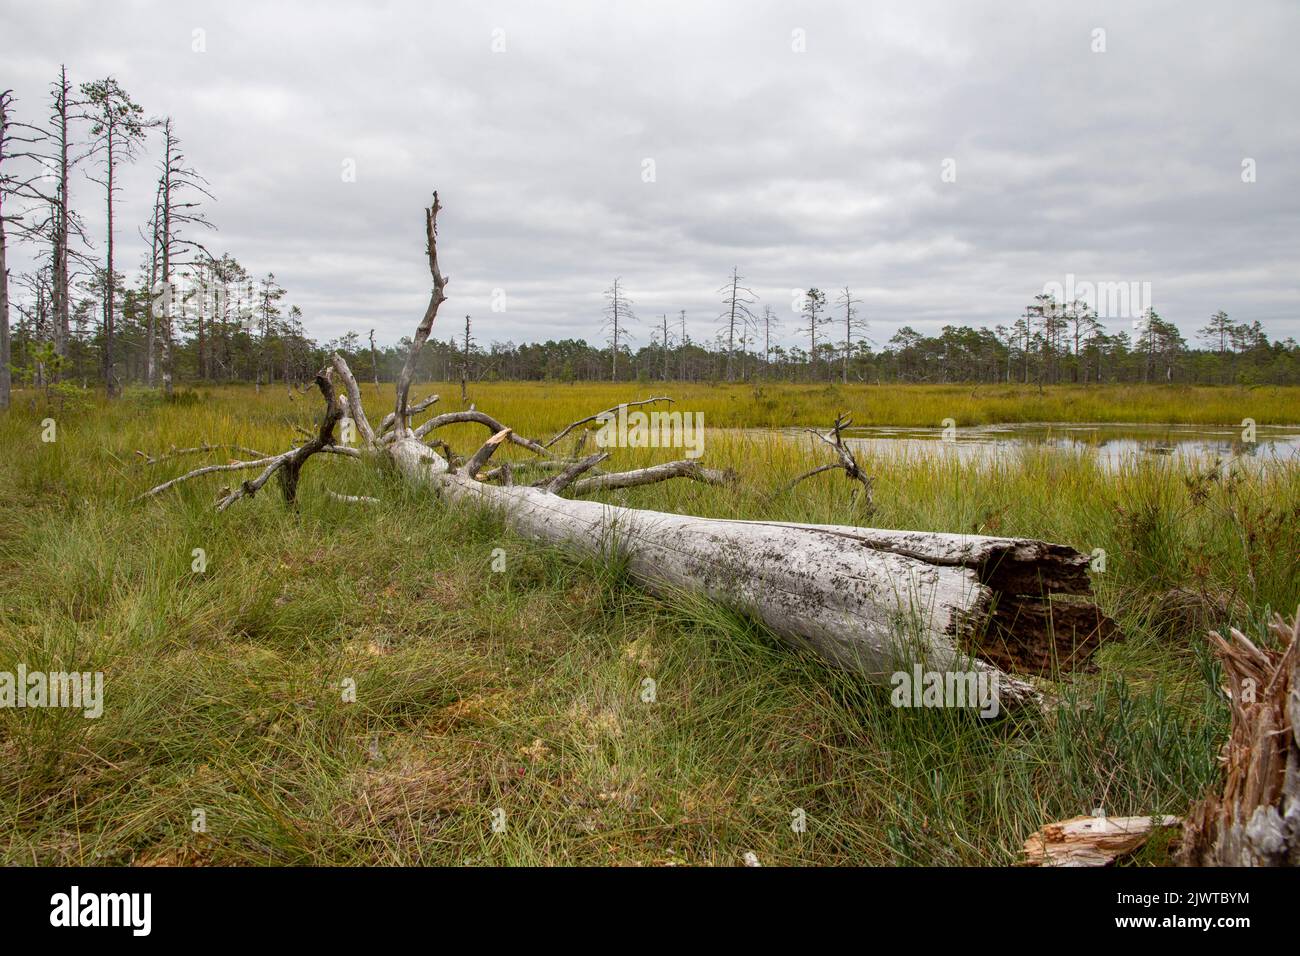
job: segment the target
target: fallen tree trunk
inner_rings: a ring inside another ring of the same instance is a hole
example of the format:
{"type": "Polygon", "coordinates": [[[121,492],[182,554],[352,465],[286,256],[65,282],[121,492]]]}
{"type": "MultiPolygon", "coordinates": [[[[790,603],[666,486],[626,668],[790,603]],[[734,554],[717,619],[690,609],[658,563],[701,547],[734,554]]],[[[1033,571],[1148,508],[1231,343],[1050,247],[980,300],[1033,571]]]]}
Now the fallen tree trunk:
{"type": "MultiPolygon", "coordinates": [[[[437,193],[426,215],[427,250],[434,289],[398,382],[396,406],[375,431],[369,423],[354,376],[340,355],[316,377],[328,409],[317,434],[299,449],[246,464],[264,470],[224,498],[221,507],[254,494],[279,470],[286,499],[293,503],[300,467],[314,451],[389,462],[411,483],[430,488],[457,505],[495,507],[517,533],[566,548],[580,557],[619,554],[635,579],[658,592],[689,591],[752,615],[785,640],[811,650],[829,662],[886,683],[897,672],[918,663],[931,672],[977,672],[991,678],[999,701],[1013,703],[1042,699],[1029,677],[1082,666],[1113,627],[1089,599],[1088,558],[1069,547],[1030,540],[759,521],[722,520],[620,507],[561,496],[681,478],[716,483],[731,477],[685,460],[622,473],[579,478],[609,456],[602,453],[572,460],[555,462],[548,450],[572,430],[609,412],[577,421],[546,442],[524,438],[478,410],[436,416],[413,428],[411,416],[430,407],[437,397],[407,406],[416,354],[428,336],[448,281],[439,271],[436,252],[437,193]],[[554,465],[537,485],[515,485],[510,465],[480,473],[497,449],[507,443],[523,447],[554,465]],[[493,436],[463,464],[441,442],[442,455],[427,442],[438,427],[471,421],[492,429],[493,436]],[[356,423],[363,449],[339,448],[332,428],[343,413],[356,423]],[[337,394],[332,383],[335,374],[343,381],[337,394]]],[[[838,452],[836,467],[865,486],[869,504],[871,483],[839,440],[842,416],[831,436],[819,436],[838,452]]],[[[200,469],[151,490],[148,496],[213,469],[200,469]]]]}
{"type": "Polygon", "coordinates": [[[834,663],[887,683],[892,674],[917,662],[934,671],[978,670],[995,675],[1001,700],[1018,703],[1038,696],[1033,684],[1006,671],[1045,675],[1055,665],[1067,670],[1083,664],[1111,627],[1090,601],[1054,602],[1052,594],[1088,596],[1087,557],[1067,547],[1029,540],[708,518],[635,509],[563,497],[545,488],[491,485],[450,469],[446,460],[416,439],[406,438],[391,444],[387,450],[407,480],[431,487],[451,501],[500,509],[508,525],[523,536],[561,546],[584,558],[618,553],[633,577],[654,591],[690,590],[756,617],[776,634],[834,663]]]}

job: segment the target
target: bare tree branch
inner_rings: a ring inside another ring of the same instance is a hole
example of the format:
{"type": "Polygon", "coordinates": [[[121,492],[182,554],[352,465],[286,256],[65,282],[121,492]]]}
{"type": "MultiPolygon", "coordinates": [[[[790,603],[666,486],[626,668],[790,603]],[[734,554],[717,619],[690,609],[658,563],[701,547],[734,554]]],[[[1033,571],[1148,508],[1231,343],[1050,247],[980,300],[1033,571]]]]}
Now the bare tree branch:
{"type": "Polygon", "coordinates": [[[512,433],[509,428],[505,428],[490,437],[469,460],[463,468],[462,473],[476,479],[479,471],[482,467],[502,443],[509,439],[512,433]]]}
{"type": "Polygon", "coordinates": [[[205,475],[215,473],[250,469],[265,466],[282,458],[283,454],[251,461],[230,463],[204,466],[167,481],[153,488],[136,498],[137,501],[154,496],[182,482],[205,475]]]}
{"type": "MultiPolygon", "coordinates": [[[[566,459],[551,458],[545,459],[536,459],[507,463],[484,472],[481,476],[481,480],[490,481],[503,476],[505,470],[508,466],[515,473],[527,471],[561,471],[569,465],[573,463],[579,459],[575,457],[566,459]]],[[[596,473],[602,473],[597,468],[596,473]]]]}
{"type": "Polygon", "coordinates": [[[545,490],[553,494],[557,494],[569,485],[580,475],[609,457],[609,452],[601,452],[587,457],[569,465],[558,475],[545,482],[544,486],[545,490]]]}
{"type": "Polygon", "coordinates": [[[630,488],[676,478],[687,478],[707,484],[720,485],[735,481],[736,475],[729,470],[708,469],[703,467],[695,459],[685,459],[619,473],[612,473],[583,479],[573,485],[573,494],[581,495],[597,491],[630,488]]]}
{"type": "Polygon", "coordinates": [[[355,459],[359,459],[363,456],[360,450],[348,447],[330,444],[322,447],[318,449],[320,453],[325,453],[339,455],[355,459]]]}
{"type": "Polygon", "coordinates": [[[408,392],[414,376],[416,360],[428,337],[440,306],[446,298],[445,289],[450,280],[440,272],[437,256],[437,215],[441,208],[436,190],[433,194],[431,206],[425,210],[426,226],[426,248],[433,288],[428,306],[413,338],[411,346],[397,382],[396,397],[394,412],[394,430],[399,433],[407,431],[409,414],[407,408],[408,392]]]}
{"type": "MultiPolygon", "coordinates": [[[[462,423],[480,423],[496,432],[507,430],[506,426],[485,413],[474,410],[456,412],[448,412],[430,419],[414,430],[414,437],[421,439],[431,431],[448,425],[462,423]]],[[[530,439],[516,434],[511,429],[508,441],[541,455],[549,455],[547,448],[530,439]]],[[[395,429],[390,435],[395,437],[397,433],[395,429]]],[[[387,435],[385,440],[392,440],[387,435]]]]}
{"type": "Polygon", "coordinates": [[[316,382],[325,399],[326,407],[317,434],[302,445],[280,454],[251,461],[205,466],[158,485],[140,496],[136,500],[152,497],[183,482],[208,474],[262,467],[263,471],[253,480],[244,482],[224,495],[218,503],[217,510],[223,511],[240,498],[254,496],[274,474],[279,473],[286,502],[292,504],[296,503],[296,490],[302,466],[311,455],[321,452],[360,457],[359,451],[335,445],[333,431],[343,413],[342,404],[335,392],[331,381],[332,369],[326,368],[317,373],[316,382]]]}
{"type": "Polygon", "coordinates": [[[335,352],[332,356],[332,365],[343,381],[347,394],[347,414],[354,422],[363,439],[369,444],[373,444],[375,440],[375,434],[368,420],[361,401],[359,387],[348,365],[339,353],[335,352]]]}
{"type": "Polygon", "coordinates": [[[194,454],[207,453],[215,451],[228,450],[244,455],[250,455],[256,458],[263,458],[270,457],[264,452],[242,446],[230,444],[205,444],[189,448],[177,449],[174,446],[165,453],[158,455],[150,455],[143,451],[138,450],[134,453],[141,458],[144,465],[154,465],[175,458],[194,454]]]}
{"type": "Polygon", "coordinates": [[[576,428],[587,423],[597,420],[607,415],[616,414],[621,410],[632,407],[662,402],[674,403],[673,399],[666,396],[659,396],[638,401],[623,403],[571,423],[545,443],[543,447],[550,448],[576,428]]]}
{"type": "MultiPolygon", "coordinates": [[[[441,396],[435,394],[430,396],[408,409],[408,420],[415,415],[423,411],[439,401],[441,396]]],[[[389,432],[396,420],[396,414],[390,411],[381,422],[379,432],[381,436],[389,432]]]]}
{"type": "Polygon", "coordinates": [[[836,419],[829,433],[823,434],[813,429],[805,429],[831,448],[836,454],[839,460],[833,463],[815,468],[797,477],[786,486],[786,490],[790,490],[803,480],[829,470],[842,469],[849,478],[861,482],[865,490],[865,499],[868,509],[874,510],[873,494],[874,478],[863,472],[851,450],[842,441],[842,431],[851,424],[851,418],[846,414],[840,414],[836,419]]]}
{"type": "Polygon", "coordinates": [[[827,471],[839,469],[843,466],[837,462],[835,463],[825,464],[812,469],[800,475],[787,484],[786,490],[790,490],[799,483],[806,479],[827,471]]]}

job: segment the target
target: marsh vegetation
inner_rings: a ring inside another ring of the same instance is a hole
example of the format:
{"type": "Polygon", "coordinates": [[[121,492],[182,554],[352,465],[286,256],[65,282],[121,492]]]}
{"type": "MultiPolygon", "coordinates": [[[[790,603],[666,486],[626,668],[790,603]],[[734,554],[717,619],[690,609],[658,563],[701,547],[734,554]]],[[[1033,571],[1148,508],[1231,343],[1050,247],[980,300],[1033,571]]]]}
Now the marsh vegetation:
{"type": "MultiPolygon", "coordinates": [[[[1062,682],[1063,693],[1090,706],[982,720],[967,710],[896,709],[883,689],[795,653],[748,620],[703,602],[646,595],[615,562],[585,564],[510,534],[495,513],[447,508],[382,471],[319,455],[304,471],[297,512],[266,493],[220,516],[211,507],[224,476],[196,480],[142,505],[131,500],[151,485],[198,464],[193,454],[149,463],[138,454],[219,444],[274,452],[319,414],[319,402],[241,386],[179,391],[173,401],[132,389],[115,402],[20,393],[1,423],[0,658],[47,669],[103,670],[106,708],[98,721],[62,710],[0,710],[0,855],[8,863],[428,863],[737,864],[750,851],[766,864],[976,864],[1013,862],[1026,835],[1047,821],[1104,809],[1111,814],[1180,813],[1213,782],[1228,711],[1205,631],[1230,623],[1261,639],[1268,611],[1292,612],[1300,598],[1300,467],[1200,467],[1176,458],[1146,455],[1105,467],[1089,454],[1038,444],[986,461],[860,453],[876,481],[871,526],[1043,538],[1108,556],[1094,579],[1099,603],[1126,634],[1099,652],[1097,670],[1062,682]],[[375,506],[344,505],[324,491],[379,498],[375,506]],[[389,540],[401,541],[410,559],[391,561],[389,540]],[[41,441],[47,418],[57,422],[57,441],[41,441]],[[339,692],[345,679],[355,681],[355,703],[339,692]],[[790,826],[802,809],[807,831],[790,826]]],[[[860,423],[933,427],[1021,421],[1295,423],[1298,398],[1293,389],[1046,389],[763,385],[670,388],[679,408],[706,413],[706,463],[741,476],[728,488],[683,481],[602,493],[606,501],[707,516],[867,524],[849,483],[833,472],[783,490],[810,463],[811,447],[765,429],[821,425],[845,409],[860,423]]],[[[546,434],[613,401],[645,397],[626,385],[476,384],[470,398],[527,434],[546,434]]],[[[616,449],[610,466],[630,467],[675,457],[673,449],[616,449]]],[[[442,432],[459,454],[471,452],[483,436],[466,424],[442,432]]],[[[419,384],[417,394],[455,396],[457,385],[419,384]]],[[[391,402],[392,388],[365,387],[377,409],[391,402]]],[[[223,446],[197,458],[220,462],[239,453],[223,446]]],[[[1164,861],[1158,842],[1139,861],[1164,861]]]]}

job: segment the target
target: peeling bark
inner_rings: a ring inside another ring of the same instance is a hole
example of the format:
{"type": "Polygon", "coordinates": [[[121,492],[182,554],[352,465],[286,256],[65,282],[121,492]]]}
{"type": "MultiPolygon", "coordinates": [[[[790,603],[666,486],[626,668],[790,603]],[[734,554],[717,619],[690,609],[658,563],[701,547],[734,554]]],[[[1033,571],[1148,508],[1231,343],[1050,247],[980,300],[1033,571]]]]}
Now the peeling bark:
{"type": "Polygon", "coordinates": [[[1224,773],[1222,790],[1211,793],[1187,815],[1179,857],[1181,864],[1199,866],[1300,866],[1300,611],[1288,625],[1278,614],[1268,629],[1284,650],[1261,649],[1237,629],[1231,629],[1227,638],[1214,631],[1210,637],[1222,662],[1232,709],[1232,727],[1223,753],[1224,773]]]}

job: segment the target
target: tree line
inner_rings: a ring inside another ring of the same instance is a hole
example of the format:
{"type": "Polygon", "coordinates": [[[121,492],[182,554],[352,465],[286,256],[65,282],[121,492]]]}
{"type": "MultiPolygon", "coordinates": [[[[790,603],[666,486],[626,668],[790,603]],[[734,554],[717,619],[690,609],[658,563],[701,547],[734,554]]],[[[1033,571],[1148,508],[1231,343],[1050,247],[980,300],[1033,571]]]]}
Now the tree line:
{"type": "Polygon", "coordinates": [[[937,335],[926,335],[904,325],[879,347],[871,338],[862,300],[847,286],[830,294],[815,287],[799,293],[791,304],[797,317],[796,342],[782,344],[783,324],[771,304],[757,310],[758,297],[734,267],[721,289],[722,305],[711,340],[695,341],[689,337],[684,309],[671,318],[665,312],[651,326],[648,344],[633,350],[630,331],[637,319],[619,278],[606,291],[604,350],[574,342],[502,347],[482,367],[511,378],[589,380],[629,376],[644,380],[738,381],[765,380],[800,382],[1097,384],[1101,383],[1300,384],[1300,349],[1293,337],[1271,342],[1259,322],[1237,323],[1221,310],[1211,315],[1197,333],[1198,346],[1188,344],[1177,326],[1149,306],[1111,331],[1091,304],[1079,299],[1062,302],[1049,292],[1035,295],[1018,318],[992,328],[945,324],[937,335]]]}
{"type": "MultiPolygon", "coordinates": [[[[376,382],[396,380],[410,340],[382,347],[355,331],[320,344],[306,335],[303,315],[271,272],[256,275],[228,253],[208,249],[215,227],[205,212],[209,183],[188,162],[172,117],[149,117],[112,76],[75,84],[62,67],[44,99],[43,116],[30,123],[17,119],[13,91],[0,92],[0,408],[9,404],[12,378],[46,390],[100,384],[111,398],[127,383],[141,383],[170,397],[177,382],[245,382],[292,387],[307,383],[331,351],[341,351],[357,373],[376,382]],[[117,254],[123,169],[151,155],[157,175],[146,221],[135,224],[147,250],[128,279],[117,254]],[[10,239],[35,249],[31,270],[11,277],[5,261],[10,239]],[[72,196],[103,205],[104,232],[92,237],[72,196]]],[[[1113,382],[1300,383],[1300,350],[1293,338],[1271,342],[1258,322],[1237,323],[1221,310],[1210,316],[1190,347],[1174,324],[1149,307],[1126,327],[1109,330],[1090,305],[1039,293],[1015,320],[991,328],[950,325],[929,336],[904,325],[884,343],[873,343],[863,301],[847,287],[829,293],[814,286],[792,298],[788,310],[796,318],[792,344],[777,309],[764,305],[735,267],[719,290],[721,307],[707,336],[692,339],[685,310],[665,311],[650,324],[646,344],[635,345],[639,320],[620,277],[607,290],[598,346],[579,339],[527,343],[474,341],[471,318],[444,342],[430,340],[416,371],[423,379],[474,381],[494,379],[571,381],[624,380],[847,382],[1014,382],[1044,384],[1113,382]]]]}

